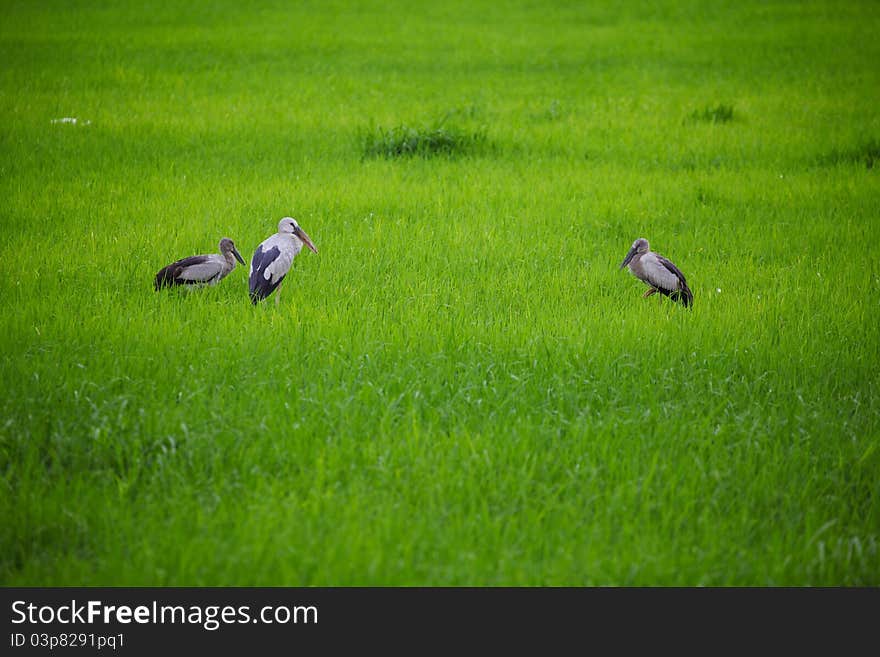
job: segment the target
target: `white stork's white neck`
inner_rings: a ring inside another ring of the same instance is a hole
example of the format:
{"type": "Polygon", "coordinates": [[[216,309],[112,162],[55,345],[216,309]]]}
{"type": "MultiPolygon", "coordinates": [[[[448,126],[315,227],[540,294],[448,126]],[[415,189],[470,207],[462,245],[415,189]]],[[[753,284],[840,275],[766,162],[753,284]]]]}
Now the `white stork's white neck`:
{"type": "Polygon", "coordinates": [[[278,235],[284,240],[288,242],[291,246],[293,250],[294,255],[297,255],[302,249],[304,245],[303,241],[293,233],[289,232],[279,232],[278,235]]]}

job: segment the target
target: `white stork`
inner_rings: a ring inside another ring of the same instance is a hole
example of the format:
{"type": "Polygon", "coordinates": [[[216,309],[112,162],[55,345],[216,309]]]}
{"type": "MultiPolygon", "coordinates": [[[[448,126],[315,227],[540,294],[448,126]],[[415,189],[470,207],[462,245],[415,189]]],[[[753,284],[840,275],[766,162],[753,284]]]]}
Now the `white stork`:
{"type": "Polygon", "coordinates": [[[318,252],[311,240],[293,217],[285,217],[278,223],[278,232],[262,242],[254,252],[251,262],[249,280],[250,297],[254,305],[266,298],[279,286],[289,271],[294,257],[298,255],[304,245],[316,253],[318,252]]]}
{"type": "Polygon", "coordinates": [[[670,261],[663,256],[649,250],[649,243],[645,238],[640,238],[635,241],[621,264],[620,269],[627,266],[632,273],[650,287],[642,297],[648,297],[658,292],[674,301],[681,302],[686,308],[693,305],[693,295],[682,272],[670,261]]]}
{"type": "Polygon", "coordinates": [[[237,250],[232,239],[223,237],[219,244],[220,254],[199,255],[187,257],[167,265],[156,274],[154,284],[155,289],[159,290],[163,287],[181,285],[214,285],[229,274],[236,266],[235,260],[244,265],[244,260],[237,250]]]}

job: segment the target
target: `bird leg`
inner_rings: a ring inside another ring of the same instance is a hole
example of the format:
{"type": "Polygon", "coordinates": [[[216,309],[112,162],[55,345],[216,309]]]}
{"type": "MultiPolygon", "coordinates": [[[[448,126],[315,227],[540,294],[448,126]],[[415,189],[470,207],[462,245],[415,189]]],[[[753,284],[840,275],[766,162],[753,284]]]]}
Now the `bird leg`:
{"type": "Polygon", "coordinates": [[[654,294],[658,291],[655,287],[649,287],[643,295],[643,298],[647,298],[654,294]]]}

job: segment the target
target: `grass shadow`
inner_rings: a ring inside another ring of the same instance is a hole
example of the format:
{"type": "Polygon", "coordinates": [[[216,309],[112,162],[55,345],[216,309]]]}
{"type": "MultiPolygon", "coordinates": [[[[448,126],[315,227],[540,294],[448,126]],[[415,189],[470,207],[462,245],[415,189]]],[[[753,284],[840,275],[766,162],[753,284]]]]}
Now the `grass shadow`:
{"type": "Polygon", "coordinates": [[[713,108],[708,106],[702,109],[695,110],[687,117],[687,121],[694,123],[705,123],[720,124],[732,122],[734,118],[734,109],[732,105],[719,104],[713,108]]]}
{"type": "Polygon", "coordinates": [[[880,139],[872,138],[854,147],[842,149],[835,149],[823,156],[819,156],[819,164],[825,166],[835,166],[843,164],[862,164],[868,169],[873,169],[876,164],[880,163],[880,139]]]}

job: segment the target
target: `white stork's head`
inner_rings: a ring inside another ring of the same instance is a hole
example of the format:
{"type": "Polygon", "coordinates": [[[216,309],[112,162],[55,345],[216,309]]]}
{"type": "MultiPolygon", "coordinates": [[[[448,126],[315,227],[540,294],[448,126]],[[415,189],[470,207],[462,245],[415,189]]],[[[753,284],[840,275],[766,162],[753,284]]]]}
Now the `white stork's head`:
{"type": "Polygon", "coordinates": [[[649,251],[649,244],[647,240],[643,238],[639,238],[634,242],[620,266],[621,269],[628,265],[636,255],[641,256],[649,251]]]}
{"type": "Polygon", "coordinates": [[[318,252],[308,235],[303,231],[295,219],[291,217],[285,217],[279,222],[278,229],[279,234],[289,234],[294,239],[299,241],[316,253],[318,252]]]}

